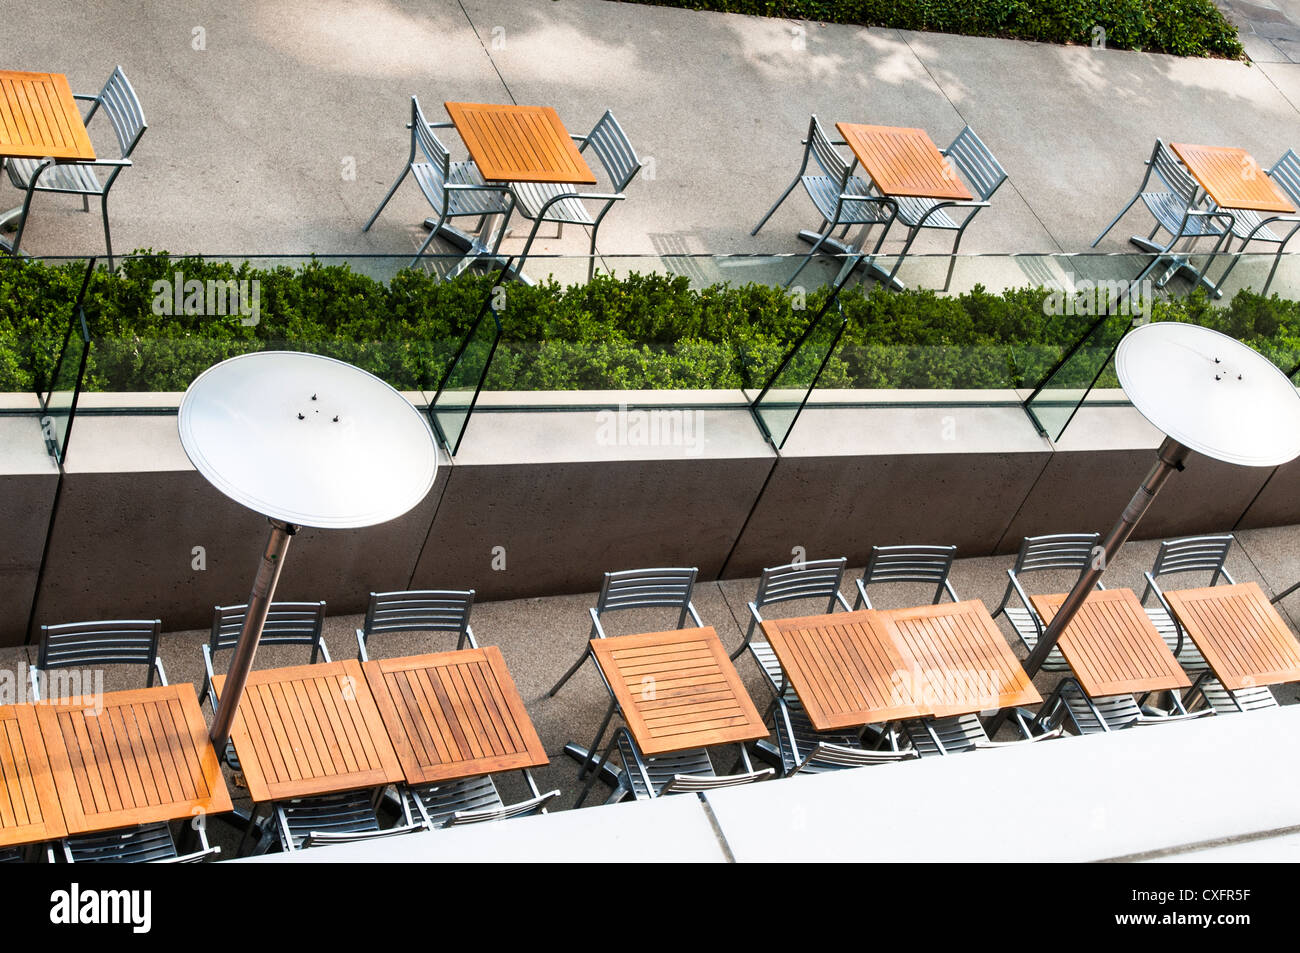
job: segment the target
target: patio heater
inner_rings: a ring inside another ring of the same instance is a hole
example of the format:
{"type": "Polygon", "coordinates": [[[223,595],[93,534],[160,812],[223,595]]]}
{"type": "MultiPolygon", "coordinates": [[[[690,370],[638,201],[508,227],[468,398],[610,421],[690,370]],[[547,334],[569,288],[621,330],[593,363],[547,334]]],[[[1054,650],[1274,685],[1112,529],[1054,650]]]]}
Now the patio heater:
{"type": "Polygon", "coordinates": [[[235,501],[267,517],[271,527],[248,600],[248,609],[210,734],[217,751],[223,752],[251,667],[290,541],[302,526],[330,529],[358,528],[382,523],[406,513],[427,495],[436,474],[437,450],[430,427],[418,410],[392,387],[365,371],[335,359],[308,353],[265,351],[238,356],[212,366],[192,382],[180,404],[178,421],[181,442],[192,464],[213,486],[235,501]]]}
{"type": "MultiPolygon", "coordinates": [[[[1023,667],[1032,678],[1172,473],[1183,468],[1190,451],[1240,466],[1275,467],[1300,456],[1300,394],[1283,373],[1262,355],[1235,339],[1198,325],[1165,322],[1143,325],[1129,332],[1118,345],[1115,361],[1118,378],[1128,398],[1144,417],[1166,435],[1158,450],[1156,462],[1103,541],[1103,559],[1094,561],[1081,575],[1023,667]]],[[[995,731],[1005,718],[1000,714],[991,728],[995,731]]]]}

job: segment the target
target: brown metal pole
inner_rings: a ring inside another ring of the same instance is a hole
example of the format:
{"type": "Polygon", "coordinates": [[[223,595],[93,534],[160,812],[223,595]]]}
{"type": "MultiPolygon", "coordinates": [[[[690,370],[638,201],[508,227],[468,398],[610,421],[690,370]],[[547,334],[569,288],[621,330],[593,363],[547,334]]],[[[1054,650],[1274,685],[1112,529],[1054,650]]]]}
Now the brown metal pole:
{"type": "MultiPolygon", "coordinates": [[[[1023,666],[1030,678],[1036,674],[1058,641],[1061,634],[1081,608],[1108,566],[1128,539],[1166,481],[1175,470],[1181,470],[1190,450],[1167,435],[1157,451],[1157,460],[1113,527],[1102,542],[1102,555],[1086,568],[1064,601],[1023,666]]],[[[992,738],[1009,715],[1005,710],[994,717],[987,729],[992,738]]]]}
{"type": "Polygon", "coordinates": [[[289,543],[298,530],[297,526],[271,519],[271,530],[248,601],[248,607],[234,655],[223,688],[211,731],[210,738],[220,757],[224,752],[235,714],[245,688],[289,543]]]}

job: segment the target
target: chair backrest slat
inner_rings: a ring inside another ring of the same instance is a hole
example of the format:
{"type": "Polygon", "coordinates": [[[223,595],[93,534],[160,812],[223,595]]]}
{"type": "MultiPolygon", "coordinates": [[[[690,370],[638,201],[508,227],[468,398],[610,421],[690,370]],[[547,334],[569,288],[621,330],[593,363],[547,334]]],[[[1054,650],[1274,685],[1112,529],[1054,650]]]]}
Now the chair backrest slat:
{"type": "Polygon", "coordinates": [[[161,630],[161,619],[149,620],[112,620],[41,626],[41,639],[37,664],[38,669],[62,668],[98,664],[138,664],[152,667],[156,658],[161,630]]]}
{"type": "Polygon", "coordinates": [[[434,167],[440,182],[446,182],[450,168],[450,153],[434,133],[423,113],[416,96],[412,96],[412,128],[413,146],[418,148],[424,155],[428,163],[434,167]]]}
{"type": "Polygon", "coordinates": [[[932,545],[897,545],[893,546],[873,546],[862,579],[863,587],[886,584],[921,584],[932,585],[936,588],[933,600],[936,604],[942,597],[956,554],[956,546],[932,545]]]}
{"type": "Polygon", "coordinates": [[[1186,205],[1191,207],[1195,202],[1199,186],[1184,165],[1162,140],[1157,139],[1152,154],[1150,162],[1152,169],[1163,184],[1186,205]]]}
{"type": "MultiPolygon", "coordinates": [[[[326,602],[273,602],[269,609],[260,642],[267,645],[315,645],[321,636],[325,618],[326,602]]],[[[214,652],[235,648],[247,614],[248,605],[215,606],[209,646],[214,652]]]]}
{"type": "Polygon", "coordinates": [[[606,111],[587,136],[587,144],[597,155],[615,191],[622,192],[635,176],[642,166],[632,145],[611,111],[606,111]]]}
{"type": "Polygon", "coordinates": [[[824,174],[833,179],[842,191],[847,181],[852,167],[850,162],[843,158],[834,145],[816,115],[812,115],[810,123],[807,150],[824,174]]]}
{"type": "Polygon", "coordinates": [[[363,630],[367,636],[377,633],[408,631],[440,631],[464,633],[468,626],[476,590],[413,590],[377,593],[371,593],[363,630]]]}
{"type": "Polygon", "coordinates": [[[603,585],[596,607],[599,615],[616,610],[663,607],[675,608],[684,613],[690,601],[699,568],[653,568],[605,573],[603,585]]]}
{"type": "Polygon", "coordinates": [[[1014,571],[1018,577],[1030,572],[1052,570],[1068,570],[1081,571],[1090,565],[1100,538],[1098,533],[1082,534],[1057,534],[1024,538],[1015,563],[1014,571]]]}
{"type": "Polygon", "coordinates": [[[1174,573],[1191,572],[1210,572],[1216,577],[1222,570],[1234,539],[1231,534],[1191,537],[1163,541],[1160,545],[1151,573],[1154,578],[1174,573]]]}
{"type": "Polygon", "coordinates": [[[973,188],[981,201],[988,201],[1007,178],[1007,174],[995,157],[970,126],[965,126],[947,149],[947,154],[955,164],[959,172],[973,188]]]}
{"type": "Polygon", "coordinates": [[[812,560],[763,569],[754,604],[760,608],[765,605],[795,600],[816,598],[833,600],[840,588],[847,561],[846,556],[834,559],[812,560]]]}
{"type": "Polygon", "coordinates": [[[140,102],[131,84],[119,65],[107,80],[98,97],[98,104],[107,114],[120,147],[122,157],[129,157],[147,126],[140,102]]]}
{"type": "Polygon", "coordinates": [[[1284,191],[1293,203],[1300,207],[1300,157],[1289,148],[1267,173],[1284,191]]]}

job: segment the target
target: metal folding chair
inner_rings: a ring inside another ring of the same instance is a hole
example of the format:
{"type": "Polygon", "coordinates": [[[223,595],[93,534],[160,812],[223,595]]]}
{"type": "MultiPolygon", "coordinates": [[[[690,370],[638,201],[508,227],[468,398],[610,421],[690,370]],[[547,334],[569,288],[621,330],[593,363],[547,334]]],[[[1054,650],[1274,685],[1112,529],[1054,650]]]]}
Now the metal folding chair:
{"type": "MultiPolygon", "coordinates": [[[[1058,571],[1082,573],[1096,556],[1100,538],[1098,533],[1083,534],[1058,534],[1024,538],[1014,566],[1007,571],[1009,582],[1001,602],[992,617],[1004,614],[1027,650],[1032,653],[1045,629],[1043,621],[1034,610],[1021,582],[1022,577],[1032,572],[1058,571]],[[1021,603],[1020,607],[1008,605],[1013,591],[1021,603]]],[[[1054,647],[1042,666],[1042,671],[1070,672],[1070,667],[1058,647],[1054,647]]],[[[1105,589],[1104,585],[1097,583],[1097,589],[1105,589]]]]}
{"type": "Polygon", "coordinates": [[[411,815],[419,819],[425,827],[431,829],[502,820],[547,812],[547,805],[561,795],[558,790],[541,793],[530,771],[524,769],[523,774],[532,796],[524,800],[510,804],[505,803],[491,775],[425,785],[408,785],[404,792],[409,801],[408,810],[411,815]]]}
{"type": "Polygon", "coordinates": [[[800,700],[795,696],[778,696],[769,714],[769,721],[776,735],[782,774],[787,777],[800,773],[815,774],[855,767],[897,762],[917,757],[916,750],[872,750],[865,747],[860,736],[853,732],[818,732],[813,726],[800,700]]]}
{"type": "Polygon", "coordinates": [[[826,613],[833,612],[837,603],[847,611],[851,608],[839,589],[847,562],[846,556],[841,558],[806,561],[763,569],[755,599],[747,604],[751,618],[742,643],[729,657],[734,660],[748,647],[777,696],[781,695],[786,687],[786,678],[775,652],[765,639],[754,640],[755,632],[763,621],[760,609],[767,605],[799,600],[826,600],[826,613]]]}
{"type": "Polygon", "coordinates": [[[1224,566],[1234,538],[1230,533],[1223,535],[1189,537],[1161,542],[1152,570],[1143,574],[1146,582],[1141,601],[1144,605],[1151,594],[1156,596],[1157,604],[1146,608],[1147,615],[1183,668],[1191,674],[1208,671],[1208,665],[1194,642],[1185,632],[1165,599],[1163,591],[1156,580],[1162,576],[1193,572],[1210,573],[1209,586],[1217,585],[1221,578],[1230,586],[1235,582],[1224,566]]]}
{"type": "MultiPolygon", "coordinates": [[[[1190,263],[1172,254],[1173,246],[1183,239],[1194,243],[1198,238],[1213,237],[1216,241],[1210,255],[1211,262],[1224,241],[1230,236],[1235,225],[1235,215],[1202,203],[1198,184],[1183,165],[1162,140],[1157,139],[1140,186],[1123,208],[1091,244],[1094,248],[1140,198],[1156,221],[1148,237],[1154,256],[1133,281],[1140,282],[1163,260],[1172,259],[1171,267],[1157,282],[1157,287],[1162,287],[1182,267],[1192,268],[1190,263]],[[1171,236],[1165,245],[1158,245],[1151,241],[1162,228],[1171,236]],[[1163,187],[1164,191],[1147,191],[1153,174],[1163,187]]],[[[1196,272],[1196,280],[1205,280],[1203,272],[1196,272]]]]}
{"type": "Polygon", "coordinates": [[[945,592],[954,603],[960,600],[949,580],[949,576],[956,552],[956,546],[910,545],[874,546],[861,578],[856,581],[858,594],[852,609],[875,608],[867,592],[867,586],[906,584],[934,585],[936,589],[931,604],[941,603],[945,592]]]}
{"type": "MultiPolygon", "coordinates": [[[[363,228],[367,232],[408,174],[414,174],[417,185],[438,216],[436,223],[410,263],[413,268],[444,224],[455,218],[471,217],[480,219],[476,228],[481,232],[490,216],[504,216],[488,256],[495,257],[516,202],[508,184],[487,184],[473,160],[452,162],[450,153],[434,133],[434,129],[455,127],[451,122],[429,123],[420,108],[417,97],[411,96],[411,118],[406,127],[412,130],[410,150],[406,165],[363,228]],[[426,161],[417,162],[417,151],[426,161]]],[[[459,274],[478,256],[472,251],[463,257],[451,274],[459,274]]]]}
{"type": "Polygon", "coordinates": [[[597,193],[576,192],[572,186],[550,183],[512,182],[511,186],[520,214],[534,222],[516,266],[521,271],[542,222],[555,223],[562,233],[564,223],[590,227],[589,270],[588,281],[593,277],[597,235],[601,223],[614,204],[626,198],[625,191],[642,166],[628,138],[611,112],[607,110],[587,136],[570,136],[580,144],[579,151],[585,153],[589,147],[599,161],[613,192],[597,193]]]}
{"type": "MultiPolygon", "coordinates": [[[[1260,294],[1267,295],[1286,246],[1300,228],[1300,214],[1270,215],[1252,210],[1232,210],[1233,220],[1232,235],[1240,239],[1242,244],[1215,286],[1215,297],[1220,294],[1223,283],[1239,261],[1249,241],[1269,242],[1278,245],[1271,269],[1260,294]],[[1273,226],[1280,226],[1279,231],[1274,231],[1273,226]]],[[[1264,171],[1284,192],[1296,207],[1300,209],[1300,159],[1293,150],[1287,150],[1274,166],[1264,171]]],[[[1230,250],[1231,238],[1226,238],[1224,251],[1230,250]]]]}
{"type": "Polygon", "coordinates": [[[356,630],[359,661],[369,661],[368,648],[369,641],[373,636],[401,632],[445,632],[457,635],[456,649],[478,648],[469,621],[476,590],[414,590],[376,593],[372,591],[363,627],[356,630]]]}
{"type": "Polygon", "coordinates": [[[628,730],[620,725],[577,799],[575,807],[581,807],[597,778],[601,776],[614,751],[619,752],[623,767],[619,775],[619,782],[605,803],[616,803],[630,796],[637,800],[647,800],[672,794],[697,793],[756,782],[771,777],[774,773],[772,768],[754,769],[745,747],[741,745],[738,766],[743,766],[743,771],[725,775],[717,774],[707,750],[697,749],[647,758],[640,751],[628,730]]]}
{"type": "Polygon", "coordinates": [[[1058,737],[1063,733],[1059,727],[1044,727],[1036,731],[1018,710],[1012,715],[1022,738],[1012,741],[998,742],[990,740],[977,713],[956,716],[909,719],[899,723],[902,734],[918,757],[943,756],[982,749],[1007,747],[1041,742],[1058,737]]]}
{"type": "Polygon", "coordinates": [[[1068,725],[1075,734],[1084,735],[1116,731],[1139,725],[1168,724],[1192,719],[1213,713],[1211,708],[1189,713],[1174,694],[1175,714],[1152,714],[1144,711],[1132,694],[1128,694],[1095,698],[1088,696],[1075,678],[1067,677],[1062,680],[1044,702],[1032,724],[1034,730],[1059,730],[1068,725]]]}
{"type": "Polygon", "coordinates": [[[167,822],[158,822],[125,829],[69,837],[61,841],[65,860],[70,863],[199,863],[208,861],[221,852],[220,847],[209,845],[204,827],[198,826],[199,850],[183,855],[179,853],[167,822]]]}
{"type": "Polygon", "coordinates": [[[947,290],[950,285],[956,258],[965,230],[981,209],[989,207],[991,198],[1008,176],[993,154],[969,126],[965,126],[949,146],[940,153],[948,158],[974,190],[977,198],[971,201],[939,200],[929,198],[896,196],[898,220],[910,230],[889,277],[892,282],[916,238],[926,228],[955,232],[949,267],[943,290],[947,290]]]}
{"type": "MultiPolygon", "coordinates": [[[[600,618],[609,612],[633,609],[666,608],[679,611],[675,629],[685,628],[688,618],[698,627],[703,627],[703,623],[691,600],[693,589],[698,573],[698,568],[652,568],[605,573],[601,590],[596,607],[589,609],[592,624],[588,639],[606,637],[600,618]]],[[[553,697],[590,657],[589,646],[585,647],[576,661],[547,693],[547,697],[553,697]]]]}
{"type": "Polygon", "coordinates": [[[811,118],[800,166],[796,176],[774,204],[752,229],[751,235],[756,235],[770,217],[798,185],[802,185],[822,218],[819,236],[799,266],[784,285],[788,287],[837,228],[843,227],[845,236],[851,227],[862,226],[864,234],[874,225],[884,226],[872,252],[873,256],[878,252],[899,209],[894,199],[872,194],[869,182],[852,173],[858,162],[845,160],[836,149],[844,141],[831,139],[814,114],[811,118]],[[810,159],[822,174],[808,174],[810,159]]]}
{"type": "Polygon", "coordinates": [[[100,158],[58,163],[49,158],[8,158],[3,164],[13,185],[26,192],[12,247],[13,254],[17,256],[35,192],[46,192],[82,195],[84,211],[89,211],[89,197],[98,196],[100,201],[109,267],[114,268],[107,203],[110,190],[122,169],[133,165],[130,157],[147,127],[138,96],[119,65],[98,94],[74,94],[75,99],[93,103],[83,121],[87,126],[101,108],[111,124],[120,149],[120,157],[115,159],[100,158]],[[107,169],[106,179],[101,182],[95,169],[107,169]]]}
{"type": "Polygon", "coordinates": [[[42,699],[39,676],[53,669],[89,667],[103,665],[139,665],[147,668],[146,686],[153,687],[155,674],[161,685],[168,685],[158,648],[161,631],[161,619],[148,620],[118,620],[42,625],[37,664],[29,670],[33,700],[42,699]]]}
{"type": "Polygon", "coordinates": [[[423,829],[423,824],[413,822],[404,799],[400,801],[404,812],[404,823],[386,829],[382,828],[377,809],[378,791],[361,790],[290,800],[277,803],[274,810],[274,824],[282,850],[290,851],[331,844],[347,843],[402,835],[423,829]]]}
{"type": "MultiPolygon", "coordinates": [[[[259,644],[263,646],[303,645],[311,648],[309,664],[315,664],[319,661],[329,663],[331,659],[322,635],[325,616],[326,602],[272,602],[269,608],[259,644]]],[[[216,698],[213,683],[215,672],[214,661],[217,653],[232,650],[236,647],[246,618],[248,605],[215,606],[209,642],[201,646],[205,670],[204,683],[198,699],[200,706],[216,698]]]]}
{"type": "Polygon", "coordinates": [[[1268,686],[1257,686],[1233,690],[1228,689],[1207,670],[1198,677],[1183,698],[1183,705],[1189,710],[1199,712],[1202,703],[1217,714],[1228,714],[1278,708],[1280,704],[1268,686]]]}

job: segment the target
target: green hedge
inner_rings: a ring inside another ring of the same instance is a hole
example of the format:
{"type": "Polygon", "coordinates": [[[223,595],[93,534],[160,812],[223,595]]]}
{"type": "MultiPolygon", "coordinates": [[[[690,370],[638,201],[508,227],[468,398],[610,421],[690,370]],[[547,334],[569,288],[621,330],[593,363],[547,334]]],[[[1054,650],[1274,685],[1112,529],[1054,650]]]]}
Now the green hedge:
{"type": "Polygon", "coordinates": [[[1104,28],[1107,47],[1163,52],[1187,56],[1241,57],[1244,53],[1235,28],[1224,18],[1212,0],[630,0],[634,2],[694,9],[979,36],[990,36],[1058,43],[1090,44],[1096,27],[1104,28]]]}
{"type": "MultiPolygon", "coordinates": [[[[445,283],[422,271],[402,271],[386,284],[342,265],[320,263],[265,269],[150,254],[124,260],[120,273],[98,270],[89,289],[86,308],[94,340],[88,367],[87,388],[106,391],[181,391],[209,365],[239,353],[270,348],[311,350],[356,363],[404,390],[435,386],[490,290],[488,278],[466,274],[445,283]],[[238,314],[228,317],[156,313],[154,282],[170,280],[177,271],[187,279],[259,281],[259,322],[245,327],[238,314]]],[[[811,292],[803,310],[780,288],[754,284],[693,289],[685,277],[649,273],[619,278],[599,275],[588,285],[510,285],[505,288],[504,336],[485,387],[491,390],[689,388],[761,387],[825,299],[825,290],[811,292]]],[[[840,347],[827,366],[822,386],[881,388],[995,388],[1033,386],[1092,322],[1086,315],[1044,314],[1048,290],[1037,288],[943,296],[922,289],[894,293],[853,287],[840,296],[848,324],[840,347]]],[[[83,272],[80,265],[6,259],[0,263],[0,392],[31,392],[50,375],[83,272]]],[[[1194,321],[1247,341],[1289,370],[1300,354],[1300,303],[1241,291],[1225,309],[1211,306],[1202,294],[1154,304],[1153,320],[1194,321]]]]}

